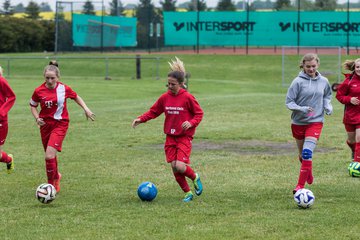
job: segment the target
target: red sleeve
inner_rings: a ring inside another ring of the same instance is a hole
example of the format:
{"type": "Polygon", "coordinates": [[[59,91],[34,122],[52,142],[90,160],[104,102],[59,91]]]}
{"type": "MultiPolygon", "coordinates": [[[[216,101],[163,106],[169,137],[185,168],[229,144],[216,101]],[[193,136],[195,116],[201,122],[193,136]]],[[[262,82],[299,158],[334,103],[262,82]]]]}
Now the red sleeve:
{"type": "Polygon", "coordinates": [[[343,104],[349,104],[350,102],[351,96],[348,96],[349,88],[349,78],[347,77],[344,81],[339,87],[336,94],[336,97],[339,102],[343,104]]]}
{"type": "Polygon", "coordinates": [[[164,112],[163,101],[164,95],[163,95],[156,101],[150,109],[139,117],[141,122],[146,122],[157,117],[164,112]]]}
{"type": "Polygon", "coordinates": [[[193,127],[197,127],[200,123],[203,117],[203,111],[199,104],[195,98],[195,97],[190,94],[190,108],[192,113],[194,117],[189,121],[193,127]]]}
{"type": "Polygon", "coordinates": [[[35,89],[32,96],[30,100],[30,106],[37,107],[40,101],[39,97],[37,93],[38,93],[37,89],[35,89]]]}
{"type": "Polygon", "coordinates": [[[71,99],[75,99],[77,97],[77,93],[74,91],[73,91],[71,87],[65,85],[66,97],[71,99]]]}
{"type": "Polygon", "coordinates": [[[0,108],[0,115],[1,117],[5,117],[8,113],[14,104],[16,99],[15,93],[13,91],[6,80],[3,77],[0,81],[1,86],[1,90],[4,95],[4,96],[6,99],[6,100],[2,106],[0,108]]]}

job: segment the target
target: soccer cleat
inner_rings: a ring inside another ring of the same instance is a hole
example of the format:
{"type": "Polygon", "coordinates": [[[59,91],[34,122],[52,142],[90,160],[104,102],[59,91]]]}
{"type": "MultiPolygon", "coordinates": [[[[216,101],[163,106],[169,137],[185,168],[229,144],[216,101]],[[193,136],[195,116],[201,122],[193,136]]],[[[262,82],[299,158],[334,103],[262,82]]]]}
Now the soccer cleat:
{"type": "Polygon", "coordinates": [[[293,194],[294,194],[299,190],[305,188],[302,186],[298,185],[294,188],[296,189],[293,189],[293,194]]]}
{"type": "Polygon", "coordinates": [[[60,173],[58,173],[59,177],[59,178],[54,180],[54,186],[56,190],[57,193],[61,192],[60,191],[60,183],[61,177],[62,177],[60,173]]]}
{"type": "Polygon", "coordinates": [[[201,195],[202,191],[203,191],[203,187],[201,182],[200,177],[198,173],[196,173],[196,177],[193,182],[194,184],[195,192],[197,196],[201,195]]]}
{"type": "Polygon", "coordinates": [[[189,192],[187,192],[183,200],[183,202],[189,202],[193,200],[193,194],[190,190],[189,192]]]}
{"type": "Polygon", "coordinates": [[[8,154],[8,157],[12,159],[11,160],[10,162],[6,164],[7,169],[7,173],[10,174],[14,171],[14,159],[12,154],[8,154]]]}

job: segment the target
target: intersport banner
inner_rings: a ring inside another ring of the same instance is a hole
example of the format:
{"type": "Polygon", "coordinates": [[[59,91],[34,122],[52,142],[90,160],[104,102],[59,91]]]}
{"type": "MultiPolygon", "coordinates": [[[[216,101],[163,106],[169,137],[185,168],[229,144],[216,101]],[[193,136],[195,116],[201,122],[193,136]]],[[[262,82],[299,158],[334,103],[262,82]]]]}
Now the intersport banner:
{"type": "Polygon", "coordinates": [[[99,16],[79,14],[72,14],[73,24],[73,45],[83,47],[122,47],[135,46],[137,45],[136,36],[136,18],[119,17],[109,16],[99,16]]]}
{"type": "Polygon", "coordinates": [[[253,46],[297,46],[299,42],[299,46],[346,46],[349,41],[349,46],[360,47],[360,12],[349,12],[349,22],[347,22],[347,12],[300,12],[300,20],[298,23],[298,12],[248,12],[207,12],[187,12],[164,12],[164,21],[165,45],[196,45],[198,40],[200,45],[225,46],[244,46],[247,44],[253,46]]]}

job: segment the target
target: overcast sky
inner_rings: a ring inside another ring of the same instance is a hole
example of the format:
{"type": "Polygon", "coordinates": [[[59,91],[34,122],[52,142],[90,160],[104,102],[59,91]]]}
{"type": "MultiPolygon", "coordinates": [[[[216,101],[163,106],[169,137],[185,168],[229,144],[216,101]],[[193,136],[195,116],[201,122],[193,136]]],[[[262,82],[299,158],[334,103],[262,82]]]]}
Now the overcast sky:
{"type": "MultiPolygon", "coordinates": [[[[32,0],[40,4],[42,2],[48,2],[53,10],[55,10],[55,0],[32,0]]],[[[16,5],[19,3],[23,3],[24,6],[28,6],[27,5],[30,0],[10,0],[12,5],[16,5]]],[[[207,6],[210,7],[216,7],[216,6],[219,1],[220,0],[206,0],[207,6]]],[[[139,4],[139,0],[121,0],[121,2],[125,5],[129,3],[135,4],[139,4]]],[[[160,6],[159,2],[162,0],[152,0],[152,3],[156,6],[160,6]]],[[[111,2],[111,0],[104,0],[105,6],[108,10],[109,6],[109,2],[111,2]]],[[[192,0],[177,0],[177,4],[178,4],[191,1],[192,0]]],[[[347,1],[348,0],[337,0],[338,3],[343,3],[347,1]]],[[[5,0],[0,0],[0,7],[2,8],[4,1],[5,0]]],[[[236,3],[240,1],[241,0],[233,0],[234,3],[236,3]]],[[[350,0],[350,2],[358,2],[358,0],[350,0]]],[[[94,1],[98,2],[102,0],[93,0],[94,1]]],[[[65,2],[69,0],[59,0],[65,2]]],[[[79,0],[74,0],[74,2],[78,1],[79,3],[79,0]]],[[[85,0],[80,0],[83,1],[85,0]]]]}

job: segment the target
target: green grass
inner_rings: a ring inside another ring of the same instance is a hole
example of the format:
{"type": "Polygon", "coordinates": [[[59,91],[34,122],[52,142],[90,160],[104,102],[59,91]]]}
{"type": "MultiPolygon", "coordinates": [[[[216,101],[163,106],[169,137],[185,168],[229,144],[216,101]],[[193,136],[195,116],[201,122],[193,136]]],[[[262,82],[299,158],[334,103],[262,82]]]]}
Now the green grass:
{"type": "Polygon", "coordinates": [[[115,61],[110,68],[111,81],[102,80],[104,68],[99,61],[79,60],[61,60],[62,81],[72,87],[86,102],[97,117],[96,122],[87,122],[81,109],[69,99],[68,105],[71,117],[70,129],[63,145],[63,152],[58,154],[60,170],[63,176],[61,192],[55,201],[48,205],[41,204],[34,197],[36,187],[46,181],[43,152],[38,129],[30,113],[28,102],[35,87],[42,83],[42,69],[48,60],[17,60],[11,65],[12,72],[9,81],[17,95],[17,101],[9,116],[9,135],[3,150],[15,154],[16,172],[7,176],[4,164],[0,173],[0,224],[0,239],[218,239],[356,239],[357,233],[356,224],[358,220],[359,179],[349,177],[346,171],[349,162],[350,152],[345,143],[345,132],[342,123],[343,107],[333,97],[334,114],[327,118],[314,160],[315,183],[310,187],[317,198],[312,209],[302,210],[297,208],[292,197],[292,190],[296,183],[299,169],[294,142],[290,130],[290,113],[284,105],[286,89],[281,86],[281,56],[256,56],[180,55],[192,76],[190,80],[190,91],[196,96],[205,113],[203,121],[197,129],[192,156],[192,167],[201,173],[205,193],[187,205],[181,202],[183,194],[175,181],[163,152],[163,116],[132,129],[130,124],[134,118],[146,111],[165,89],[168,59],[175,57],[162,55],[159,72],[162,79],[154,80],[152,65],[143,64],[143,80],[133,80],[134,61],[115,61]],[[158,195],[154,202],[141,202],[136,195],[137,186],[144,181],[152,181],[158,186],[158,195]],[[263,146],[267,143],[289,146],[283,155],[263,146]],[[257,143],[253,147],[249,146],[246,153],[239,151],[245,143],[257,143]],[[219,146],[214,148],[203,146],[219,146]]]}

